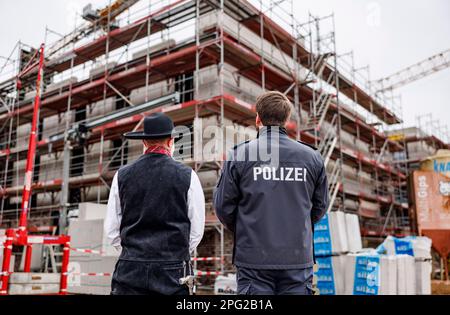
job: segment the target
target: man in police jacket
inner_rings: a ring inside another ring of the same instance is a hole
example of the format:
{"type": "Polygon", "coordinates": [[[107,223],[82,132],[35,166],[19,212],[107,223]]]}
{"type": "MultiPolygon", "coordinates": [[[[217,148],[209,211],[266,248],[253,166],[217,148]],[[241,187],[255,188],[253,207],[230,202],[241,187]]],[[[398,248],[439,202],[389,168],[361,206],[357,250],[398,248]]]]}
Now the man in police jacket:
{"type": "Polygon", "coordinates": [[[319,152],[310,145],[292,140],[288,135],[285,126],[290,118],[292,106],[286,96],[278,92],[269,92],[258,98],[256,106],[257,113],[256,124],[259,129],[258,138],[236,146],[229,155],[225,163],[214,194],[214,205],[218,217],[225,227],[234,233],[234,248],[233,261],[237,268],[238,294],[259,295],[307,295],[311,294],[314,261],[313,252],[313,226],[326,212],[328,204],[328,191],[326,173],[323,160],[319,152]]]}
{"type": "Polygon", "coordinates": [[[111,294],[116,295],[185,295],[189,294],[188,279],[192,272],[190,265],[190,256],[203,237],[205,218],[205,203],[203,191],[197,174],[190,168],[176,161],[172,157],[174,151],[173,122],[168,116],[158,113],[145,118],[143,132],[131,132],[124,135],[127,139],[144,141],[145,153],[133,163],[121,168],[115,175],[112,184],[107,209],[107,216],[105,222],[105,230],[112,245],[122,250],[113,275],[111,294]]]}

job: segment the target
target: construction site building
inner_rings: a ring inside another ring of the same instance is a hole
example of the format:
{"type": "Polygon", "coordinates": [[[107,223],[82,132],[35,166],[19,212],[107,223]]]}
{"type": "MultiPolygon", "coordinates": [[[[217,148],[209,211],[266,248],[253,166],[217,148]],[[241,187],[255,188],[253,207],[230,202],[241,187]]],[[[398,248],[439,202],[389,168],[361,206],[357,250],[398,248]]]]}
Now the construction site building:
{"type": "MultiPolygon", "coordinates": [[[[106,203],[113,175],[122,166],[132,162],[143,153],[142,143],[123,140],[123,132],[139,129],[145,116],[155,112],[164,112],[191,134],[189,143],[177,141],[177,159],[189,165],[198,173],[205,191],[207,206],[207,226],[204,238],[195,255],[202,257],[217,257],[221,258],[196,264],[196,269],[215,273],[232,272],[232,235],[217,221],[212,204],[212,193],[219,176],[224,153],[238,143],[255,137],[257,132],[254,127],[256,98],[265,91],[276,90],[286,93],[294,106],[294,114],[286,129],[292,138],[317,146],[326,161],[330,190],[330,211],[339,210],[359,214],[362,236],[369,240],[376,240],[388,235],[408,235],[407,163],[393,163],[396,157],[405,153],[405,139],[394,139],[385,131],[395,125],[401,127],[402,119],[389,104],[389,99],[373,92],[367,79],[336,52],[334,15],[322,18],[310,16],[308,21],[300,24],[294,16],[293,1],[201,0],[158,0],[130,10],[113,23],[106,24],[93,31],[72,36],[62,47],[47,42],[42,103],[40,114],[38,147],[32,186],[33,192],[29,215],[30,229],[36,233],[54,231],[66,232],[69,222],[76,217],[80,202],[106,203]]],[[[16,227],[19,216],[35,86],[36,70],[23,75],[19,90],[15,78],[36,50],[20,43],[11,58],[10,67],[1,74],[0,93],[0,169],[1,193],[0,228],[16,227]]],[[[205,286],[211,281],[210,277],[202,282],[205,286]]]]}

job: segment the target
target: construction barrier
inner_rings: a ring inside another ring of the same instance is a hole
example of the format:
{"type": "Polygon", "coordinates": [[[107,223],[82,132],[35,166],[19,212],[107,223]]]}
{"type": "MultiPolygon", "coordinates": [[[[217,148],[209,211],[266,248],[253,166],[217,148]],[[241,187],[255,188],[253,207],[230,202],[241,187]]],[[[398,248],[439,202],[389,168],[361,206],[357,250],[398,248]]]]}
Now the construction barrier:
{"type": "Polygon", "coordinates": [[[209,276],[218,276],[223,274],[222,272],[218,271],[194,271],[194,275],[197,276],[204,276],[208,277],[209,276]]]}
{"type": "Polygon", "coordinates": [[[77,252],[91,254],[98,255],[102,255],[105,253],[102,251],[95,250],[89,249],[80,249],[72,248],[71,246],[70,250],[77,252]]]}

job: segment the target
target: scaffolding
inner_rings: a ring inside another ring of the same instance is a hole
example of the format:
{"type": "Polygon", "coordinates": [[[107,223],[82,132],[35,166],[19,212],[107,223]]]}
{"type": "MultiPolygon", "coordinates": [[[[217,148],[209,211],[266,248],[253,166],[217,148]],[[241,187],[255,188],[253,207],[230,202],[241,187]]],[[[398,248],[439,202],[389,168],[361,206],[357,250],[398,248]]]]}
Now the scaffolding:
{"type": "MultiPolygon", "coordinates": [[[[62,234],[66,231],[69,218],[80,202],[106,203],[113,175],[122,166],[133,161],[142,153],[142,145],[130,143],[122,138],[122,132],[141,129],[144,116],[163,110],[177,125],[187,129],[191,139],[190,144],[176,142],[177,159],[191,166],[200,176],[207,200],[207,226],[204,239],[194,257],[216,257],[210,260],[194,260],[195,270],[199,265],[209,275],[232,273],[232,235],[217,221],[212,204],[212,192],[219,174],[225,152],[238,142],[254,137],[255,102],[258,95],[267,90],[277,90],[285,93],[294,104],[294,114],[286,129],[291,137],[317,146],[325,160],[330,183],[330,211],[340,210],[360,214],[363,236],[379,238],[389,234],[404,235],[409,233],[407,225],[398,222],[407,219],[408,205],[400,194],[404,192],[407,170],[398,163],[392,163],[393,156],[406,150],[403,140],[393,139],[383,128],[402,123],[394,108],[388,108],[387,98],[373,90],[368,77],[343,55],[337,54],[334,15],[319,17],[309,15],[308,21],[300,22],[294,16],[294,0],[275,1],[219,0],[157,0],[141,1],[111,22],[110,13],[103,27],[84,32],[84,23],[72,32],[73,36],[58,38],[50,56],[45,62],[45,78],[32,189],[33,193],[28,218],[32,228],[41,231],[57,228],[62,234]]],[[[0,72],[0,127],[1,201],[0,223],[2,227],[15,226],[18,221],[26,145],[33,105],[32,100],[37,69],[33,67],[22,76],[20,94],[11,80],[23,69],[34,50],[19,43],[0,72]]],[[[203,288],[211,288],[212,278],[204,278],[203,288]]],[[[48,31],[47,40],[57,32],[48,31]]]]}

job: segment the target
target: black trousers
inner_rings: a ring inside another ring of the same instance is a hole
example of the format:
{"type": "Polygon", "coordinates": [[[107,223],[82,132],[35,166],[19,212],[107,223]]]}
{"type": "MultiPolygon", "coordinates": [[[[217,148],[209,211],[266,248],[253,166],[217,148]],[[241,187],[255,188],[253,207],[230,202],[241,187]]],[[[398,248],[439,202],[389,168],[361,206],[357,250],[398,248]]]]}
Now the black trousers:
{"type": "Polygon", "coordinates": [[[112,288],[111,295],[189,295],[189,288],[185,285],[179,283],[180,278],[183,278],[193,268],[188,268],[188,263],[178,262],[142,262],[118,260],[112,279],[112,288]]]}
{"type": "Polygon", "coordinates": [[[312,295],[313,268],[298,269],[290,270],[263,270],[237,267],[237,290],[239,295],[312,295]]]}

